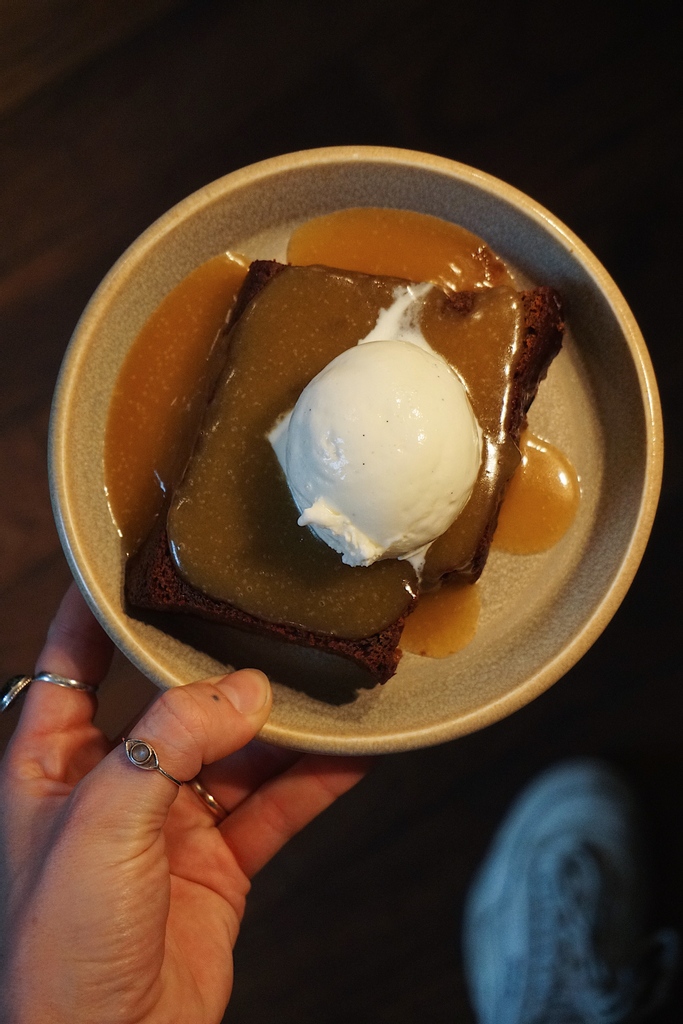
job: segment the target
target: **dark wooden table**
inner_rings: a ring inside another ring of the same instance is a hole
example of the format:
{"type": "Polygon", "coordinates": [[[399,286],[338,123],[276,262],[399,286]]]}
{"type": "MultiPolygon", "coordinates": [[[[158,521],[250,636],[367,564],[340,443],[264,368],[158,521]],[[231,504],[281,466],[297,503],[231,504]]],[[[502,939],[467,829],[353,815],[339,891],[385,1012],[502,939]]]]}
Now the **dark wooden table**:
{"type": "MultiPolygon", "coordinates": [[[[459,916],[467,883],[512,795],[541,767],[576,752],[603,755],[624,769],[644,799],[654,866],[653,919],[683,925],[681,742],[683,695],[677,607],[681,566],[681,385],[680,302],[681,118],[680,19],[671,5],[492,3],[464,5],[444,0],[354,0],[332,6],[307,0],[160,2],[142,27],[135,19],[40,74],[21,72],[0,118],[0,669],[4,677],[31,665],[69,575],[52,522],[44,464],[50,398],[64,348],[85,302],[114,259],[157,216],[200,185],[247,163],[286,151],[328,144],[384,144],[431,151],[484,169],[517,186],[551,209],[591,247],[620,285],[644,331],[660,381],[667,438],[667,462],[660,510],[641,570],[616,617],[581,663],[534,704],[481,733],[432,749],[382,759],[368,779],[297,839],[257,877],[238,947],[236,989],[226,1020],[234,1024],[326,1024],[472,1021],[459,962],[459,916]]],[[[101,718],[114,733],[154,693],[152,686],[119,658],[104,691],[101,718]]],[[[683,1003],[679,990],[658,1021],[678,1021],[683,1003]]],[[[63,3],[64,20],[75,6],[63,3]]]]}

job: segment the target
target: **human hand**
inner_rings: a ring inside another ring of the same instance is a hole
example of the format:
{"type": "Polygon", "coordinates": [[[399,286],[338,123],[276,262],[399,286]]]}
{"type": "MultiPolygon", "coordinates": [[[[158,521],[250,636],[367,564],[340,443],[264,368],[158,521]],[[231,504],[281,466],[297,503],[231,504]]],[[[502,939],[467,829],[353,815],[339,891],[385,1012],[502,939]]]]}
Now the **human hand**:
{"type": "MultiPolygon", "coordinates": [[[[272,697],[267,678],[255,670],[242,670],[231,675],[165,691],[143,715],[132,732],[155,748],[162,768],[177,780],[192,780],[200,771],[207,788],[230,814],[219,826],[202,800],[187,786],[178,787],[158,771],[140,771],[127,760],[123,744],[112,745],[92,723],[96,699],[89,693],[37,681],[29,689],[18,725],[0,769],[0,877],[3,956],[0,965],[0,1018],[16,1024],[108,1024],[213,1023],[221,1021],[232,988],[232,954],[252,876],[297,832],[364,775],[367,760],[301,755],[252,740],[269,715],[272,697]]],[[[67,592],[49,632],[37,669],[97,685],[105,676],[112,654],[112,644],[88,609],[75,585],[67,592]]]]}

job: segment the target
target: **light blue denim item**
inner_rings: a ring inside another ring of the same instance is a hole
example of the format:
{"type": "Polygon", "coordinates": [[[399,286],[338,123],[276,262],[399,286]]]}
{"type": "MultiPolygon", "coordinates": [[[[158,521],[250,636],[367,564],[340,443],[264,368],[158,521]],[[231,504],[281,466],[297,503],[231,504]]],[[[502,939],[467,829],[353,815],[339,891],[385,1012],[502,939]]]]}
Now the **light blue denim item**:
{"type": "Polygon", "coordinates": [[[638,815],[629,790],[614,770],[596,760],[566,761],[544,772],[521,793],[507,814],[472,885],[466,901],[463,928],[463,966],[478,1024],[624,1024],[642,1020],[666,999],[678,958],[678,935],[668,928],[645,938],[642,930],[646,896],[640,847],[638,815]]]}

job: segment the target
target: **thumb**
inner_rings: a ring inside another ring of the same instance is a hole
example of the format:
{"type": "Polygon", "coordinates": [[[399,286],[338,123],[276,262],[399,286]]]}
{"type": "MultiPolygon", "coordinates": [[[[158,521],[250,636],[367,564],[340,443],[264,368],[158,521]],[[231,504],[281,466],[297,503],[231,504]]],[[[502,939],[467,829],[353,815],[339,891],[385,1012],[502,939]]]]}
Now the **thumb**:
{"type": "MultiPolygon", "coordinates": [[[[228,756],[247,744],[265,723],[271,708],[272,694],[268,678],[258,670],[244,669],[225,676],[168,689],[150,706],[134,728],[132,736],[153,748],[161,769],[181,784],[193,779],[203,766],[228,756]]],[[[179,793],[179,786],[158,770],[143,770],[129,760],[122,742],[82,780],[73,794],[70,819],[82,817],[92,827],[97,822],[100,838],[105,832],[109,840],[117,838],[111,833],[122,832],[127,843],[144,849],[163,827],[170,808],[179,793]]]]}

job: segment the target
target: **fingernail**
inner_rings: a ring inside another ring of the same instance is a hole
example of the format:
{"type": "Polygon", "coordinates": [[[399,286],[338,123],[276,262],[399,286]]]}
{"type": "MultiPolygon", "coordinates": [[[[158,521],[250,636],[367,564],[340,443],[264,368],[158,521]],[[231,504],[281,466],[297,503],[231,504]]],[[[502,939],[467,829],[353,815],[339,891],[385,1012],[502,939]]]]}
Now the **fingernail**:
{"type": "Polygon", "coordinates": [[[217,685],[234,706],[238,712],[244,715],[254,714],[262,709],[266,703],[270,690],[270,684],[267,676],[259,670],[252,669],[237,672],[222,679],[217,685]]]}

